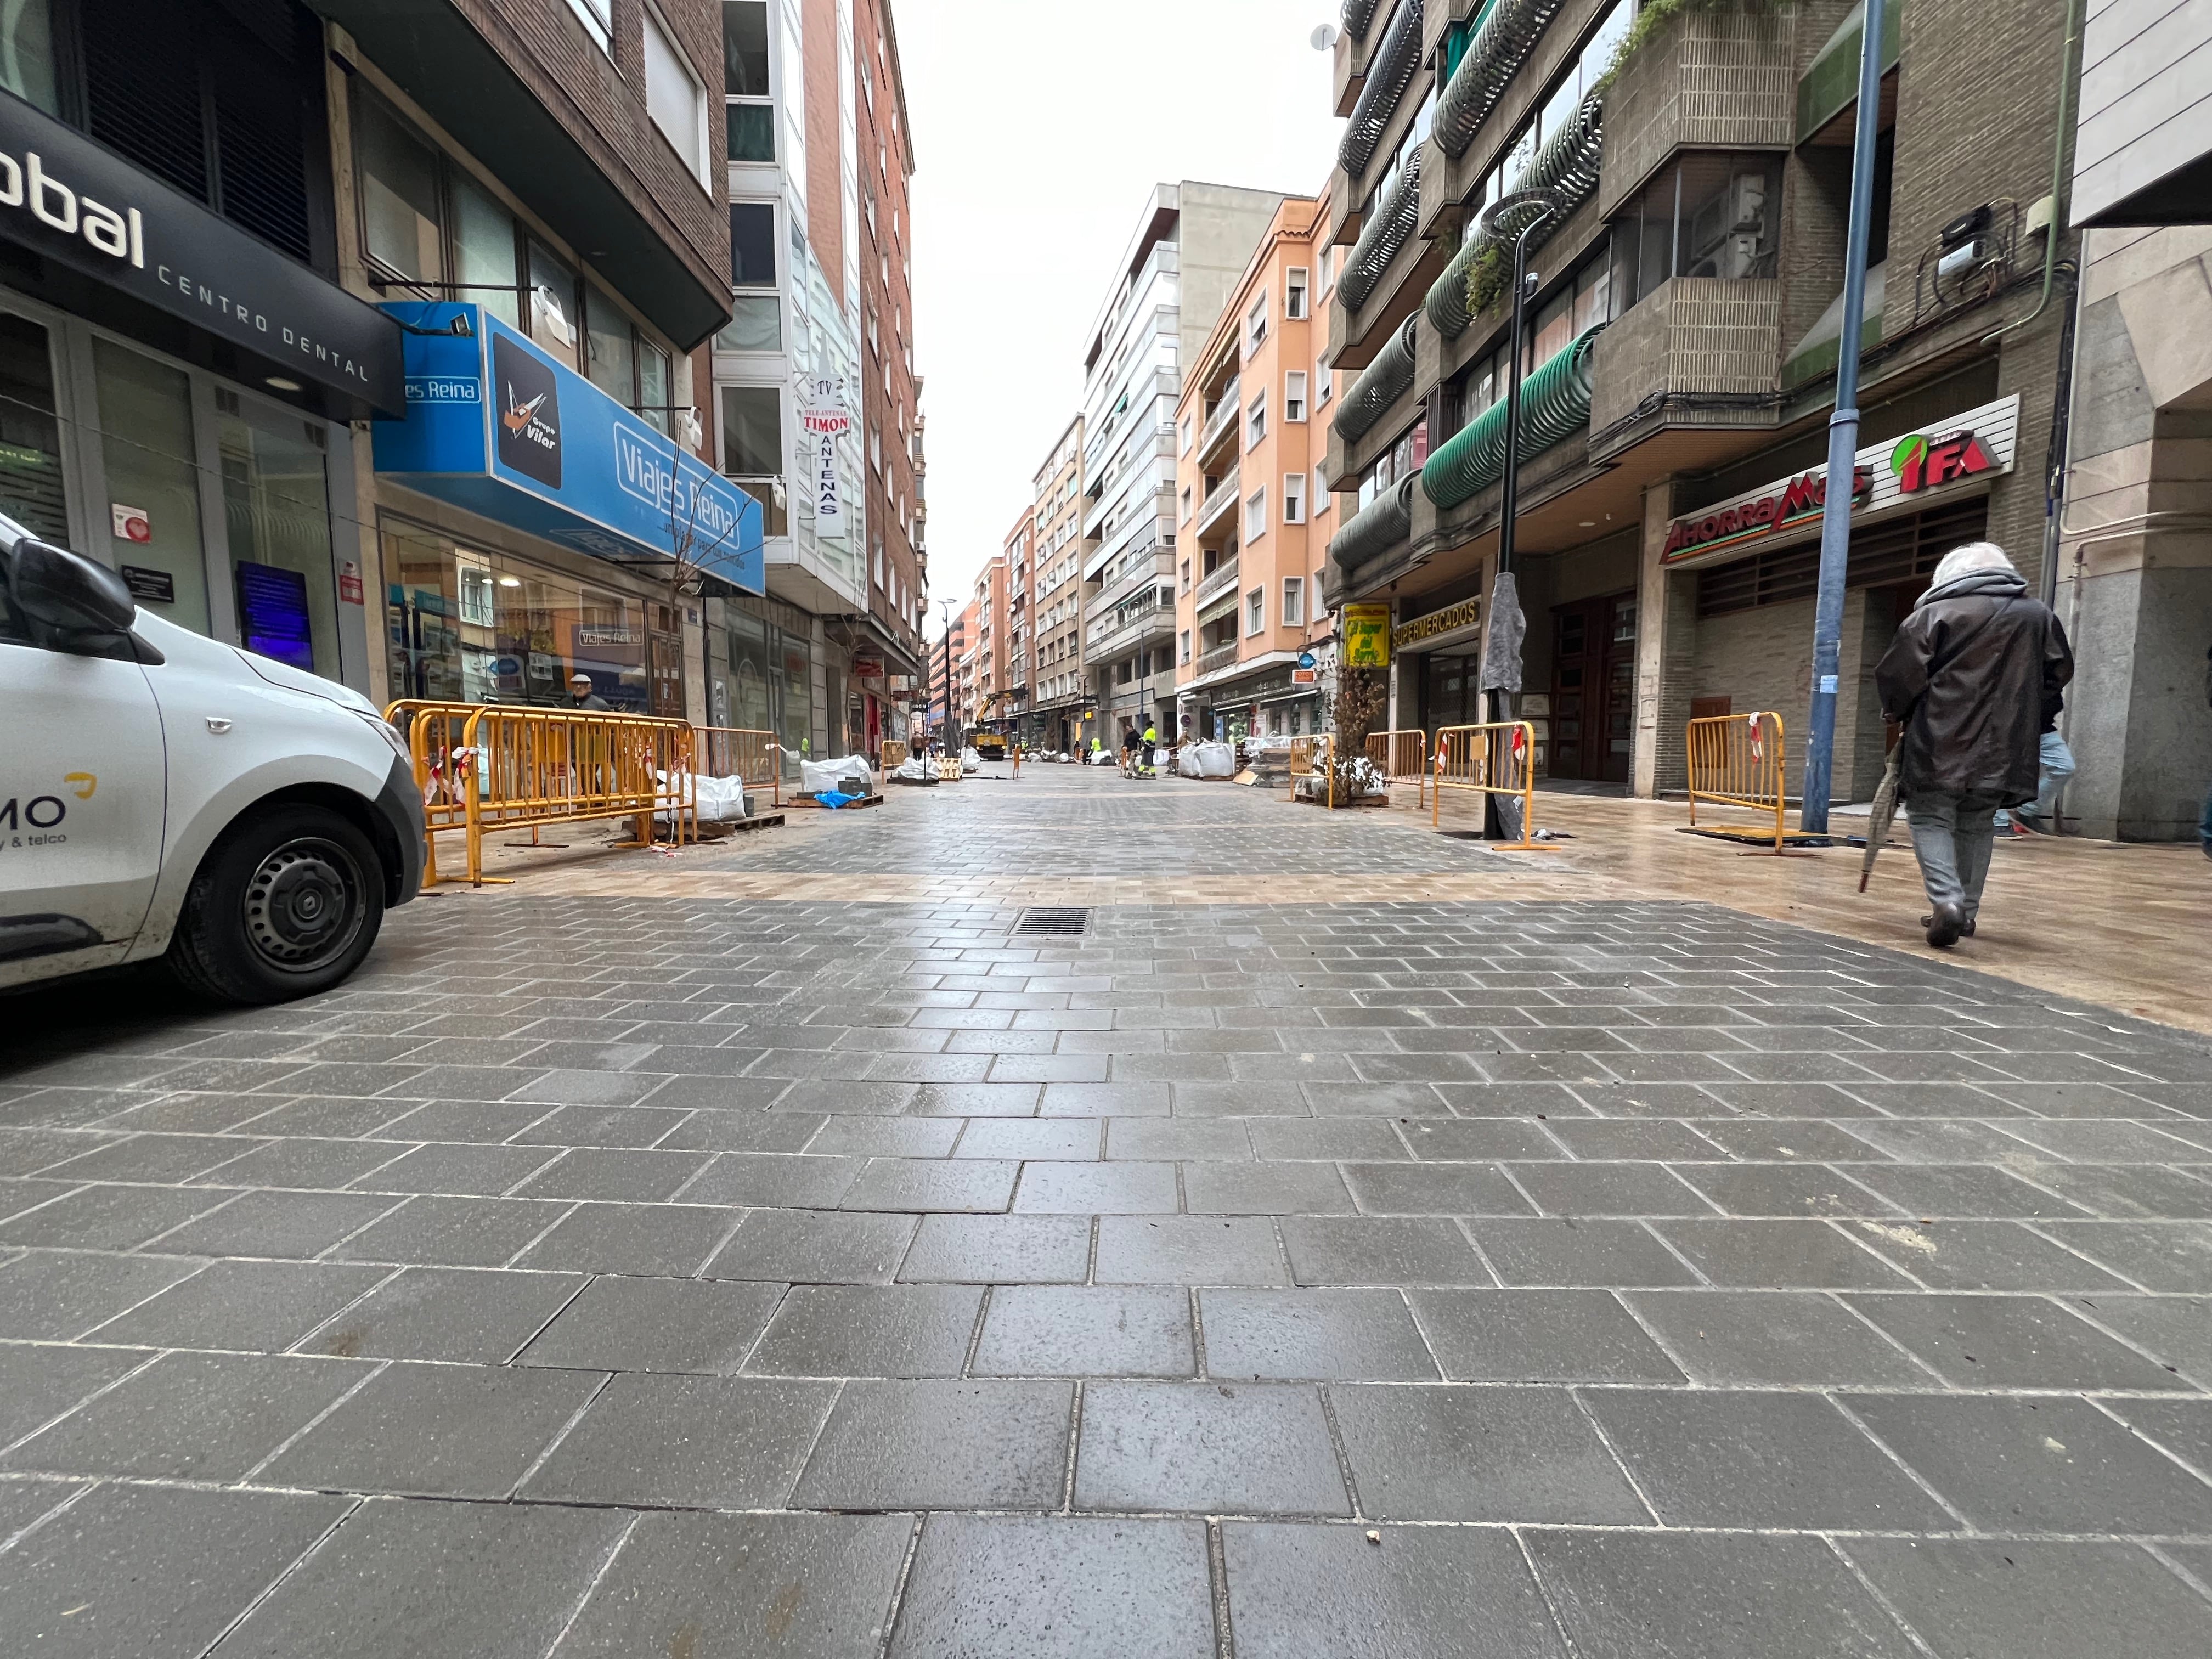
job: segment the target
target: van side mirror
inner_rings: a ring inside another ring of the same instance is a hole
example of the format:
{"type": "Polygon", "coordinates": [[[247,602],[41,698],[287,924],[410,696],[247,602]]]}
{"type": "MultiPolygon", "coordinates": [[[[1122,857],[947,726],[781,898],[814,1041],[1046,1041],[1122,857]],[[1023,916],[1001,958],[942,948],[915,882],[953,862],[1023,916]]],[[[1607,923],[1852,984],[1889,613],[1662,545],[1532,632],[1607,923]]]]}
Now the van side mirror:
{"type": "Polygon", "coordinates": [[[135,622],[137,605],[124,579],[116,572],[89,559],[27,537],[16,543],[10,562],[9,585],[14,601],[29,617],[64,634],[126,632],[135,622]]]}

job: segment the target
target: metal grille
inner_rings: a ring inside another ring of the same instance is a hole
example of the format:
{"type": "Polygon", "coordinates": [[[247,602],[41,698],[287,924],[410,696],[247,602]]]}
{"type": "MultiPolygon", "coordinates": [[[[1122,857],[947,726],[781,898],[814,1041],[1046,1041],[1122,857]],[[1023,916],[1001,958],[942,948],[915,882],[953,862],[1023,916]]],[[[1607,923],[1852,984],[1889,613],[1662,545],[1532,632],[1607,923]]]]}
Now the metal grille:
{"type": "Polygon", "coordinates": [[[1091,911],[1084,908],[1030,908],[1022,911],[1012,931],[1016,935],[1077,936],[1087,932],[1091,911]]]}
{"type": "MultiPolygon", "coordinates": [[[[1960,544],[1981,538],[1987,532],[1988,499],[1977,499],[1858,531],[1851,537],[1846,580],[1849,587],[1869,587],[1905,583],[1931,574],[1943,555],[1960,544]]],[[[1817,590],[1820,550],[1818,542],[1765,553],[1698,573],[1698,613],[1703,618],[1812,597],[1817,590]]]]}

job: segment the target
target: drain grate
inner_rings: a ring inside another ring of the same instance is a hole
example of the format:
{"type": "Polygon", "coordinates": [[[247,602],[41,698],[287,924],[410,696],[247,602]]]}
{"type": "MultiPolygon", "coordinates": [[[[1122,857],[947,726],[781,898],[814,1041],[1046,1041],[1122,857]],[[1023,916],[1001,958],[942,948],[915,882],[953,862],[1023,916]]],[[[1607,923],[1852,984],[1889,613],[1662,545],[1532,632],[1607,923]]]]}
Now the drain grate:
{"type": "Polygon", "coordinates": [[[1086,933],[1091,916],[1090,909],[1084,908],[1028,908],[1022,911],[1011,932],[1017,935],[1073,936],[1086,933]]]}

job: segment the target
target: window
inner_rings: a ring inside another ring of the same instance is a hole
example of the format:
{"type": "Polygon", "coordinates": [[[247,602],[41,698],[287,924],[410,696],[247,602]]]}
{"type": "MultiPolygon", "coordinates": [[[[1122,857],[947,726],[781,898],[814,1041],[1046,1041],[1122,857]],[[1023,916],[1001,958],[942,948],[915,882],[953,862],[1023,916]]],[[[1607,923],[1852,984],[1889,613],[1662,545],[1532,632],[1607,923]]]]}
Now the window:
{"type": "Polygon", "coordinates": [[[1179,663],[1188,665],[1192,660],[1192,635],[1190,630],[1185,629],[1179,633],[1179,663]]]}
{"type": "Polygon", "coordinates": [[[1187,558],[1181,562],[1181,588],[1182,592],[1188,592],[1192,587],[1191,568],[1191,562],[1187,558]]]}
{"type": "Polygon", "coordinates": [[[626,406],[636,402],[635,357],[631,324],[605,290],[595,283],[586,284],[586,378],[626,406]]]}
{"type": "Polygon", "coordinates": [[[1180,523],[1188,523],[1193,514],[1193,489],[1185,485],[1180,495],[1180,523]]]}
{"type": "Polygon", "coordinates": [[[775,159],[774,106],[770,94],[767,0],[723,0],[727,155],[728,161],[773,162],[775,159]]]}
{"type": "Polygon", "coordinates": [[[529,334],[542,349],[577,372],[582,372],[580,348],[581,340],[578,326],[580,307],[575,273],[556,255],[533,238],[528,245],[529,334]]]}
{"type": "Polygon", "coordinates": [[[1304,625],[1303,605],[1304,584],[1303,577],[1288,577],[1284,579],[1280,619],[1283,625],[1288,627],[1304,625]]]}
{"type": "Polygon", "coordinates": [[[1305,371],[1288,371],[1285,375],[1285,421],[1291,423],[1302,422],[1306,419],[1306,397],[1308,376],[1305,371]]]}
{"type": "Polygon", "coordinates": [[[455,297],[462,301],[478,304],[511,326],[522,328],[520,297],[517,291],[516,231],[514,220],[504,206],[465,175],[455,173],[451,177],[454,279],[459,285],[455,297]]]}
{"type": "Polygon", "coordinates": [[[1267,493],[1263,485],[1248,499],[1246,504],[1244,541],[1249,544],[1260,538],[1266,532],[1267,522],[1267,493]]]}
{"type": "Polygon", "coordinates": [[[381,101],[368,97],[358,101],[355,140],[364,240],[369,259],[395,277],[431,284],[441,283],[446,276],[442,237],[443,218],[438,152],[412,134],[381,101]]]}
{"type": "Polygon", "coordinates": [[[691,173],[706,181],[709,176],[703,138],[705,124],[703,92],[698,80],[655,14],[648,9],[644,15],[644,61],[647,113],[691,173]]]}
{"type": "Polygon", "coordinates": [[[1316,466],[1313,473],[1311,500],[1315,501],[1314,514],[1316,518],[1333,510],[1334,498],[1322,469],[1316,466]]]}
{"type": "Polygon", "coordinates": [[[1309,315],[1308,287],[1309,271],[1304,268],[1291,268],[1286,274],[1285,314],[1287,319],[1304,319],[1309,315]]]}
{"type": "Polygon", "coordinates": [[[732,239],[733,281],[738,287],[775,288],[777,280],[775,256],[775,210],[772,204],[741,201],[732,204],[729,210],[732,239]]]}
{"type": "Polygon", "coordinates": [[[52,116],[60,112],[53,65],[52,30],[47,0],[31,0],[0,9],[0,88],[14,94],[52,116]]]}
{"type": "Polygon", "coordinates": [[[1247,352],[1257,350],[1266,339],[1267,329],[1268,305],[1267,295],[1262,295],[1248,317],[1247,333],[1247,352]]]}
{"type": "Polygon", "coordinates": [[[1334,369],[1322,368],[1316,371],[1318,387],[1316,401],[1316,408],[1325,408],[1329,403],[1333,396],[1334,369]]]}
{"type": "Polygon", "coordinates": [[[1304,522],[1304,474],[1301,471],[1286,475],[1284,481],[1283,519],[1285,525],[1296,525],[1304,522]]]}
{"type": "Polygon", "coordinates": [[[757,478],[780,476],[784,470],[780,387],[770,386],[725,386],[720,388],[723,471],[735,477],[757,478]]]}
{"type": "Polygon", "coordinates": [[[1263,586],[1255,586],[1245,595],[1245,631],[1248,636],[1261,633],[1264,627],[1264,607],[1265,590],[1263,586]]]}
{"type": "Polygon", "coordinates": [[[1247,447],[1256,447],[1266,436],[1267,430],[1265,392],[1263,389],[1254,399],[1248,412],[1247,447]]]}
{"type": "Polygon", "coordinates": [[[1179,453],[1188,455],[1192,448],[1194,423],[1190,416],[1185,416],[1179,425],[1179,453]]]}
{"type": "Polygon", "coordinates": [[[613,0],[568,0],[569,6],[584,25],[586,32],[603,51],[611,51],[613,0]]]}
{"type": "Polygon", "coordinates": [[[729,351],[775,351],[781,349],[781,338],[780,297],[776,293],[738,293],[732,296],[732,319],[715,335],[715,349],[729,351]]]}

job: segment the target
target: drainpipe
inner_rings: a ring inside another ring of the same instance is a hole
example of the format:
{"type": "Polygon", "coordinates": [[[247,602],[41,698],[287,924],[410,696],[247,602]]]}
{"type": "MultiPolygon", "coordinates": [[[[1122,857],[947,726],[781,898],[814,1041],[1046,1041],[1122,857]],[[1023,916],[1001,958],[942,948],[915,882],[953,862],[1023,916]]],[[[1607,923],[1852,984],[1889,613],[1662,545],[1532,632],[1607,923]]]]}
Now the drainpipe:
{"type": "Polygon", "coordinates": [[[2051,192],[2052,218],[2045,234],[2045,254],[2041,292],[2037,307],[2027,316],[1984,335],[1979,343],[1986,345],[2035,321],[2048,304],[2052,290],[2062,223],[2061,197],[2064,179],[2063,165],[2068,132],[2068,116],[2073,86],[2072,71],[2080,38],[2080,0],[2068,0],[2067,32],[2063,46],[2051,192]]]}

